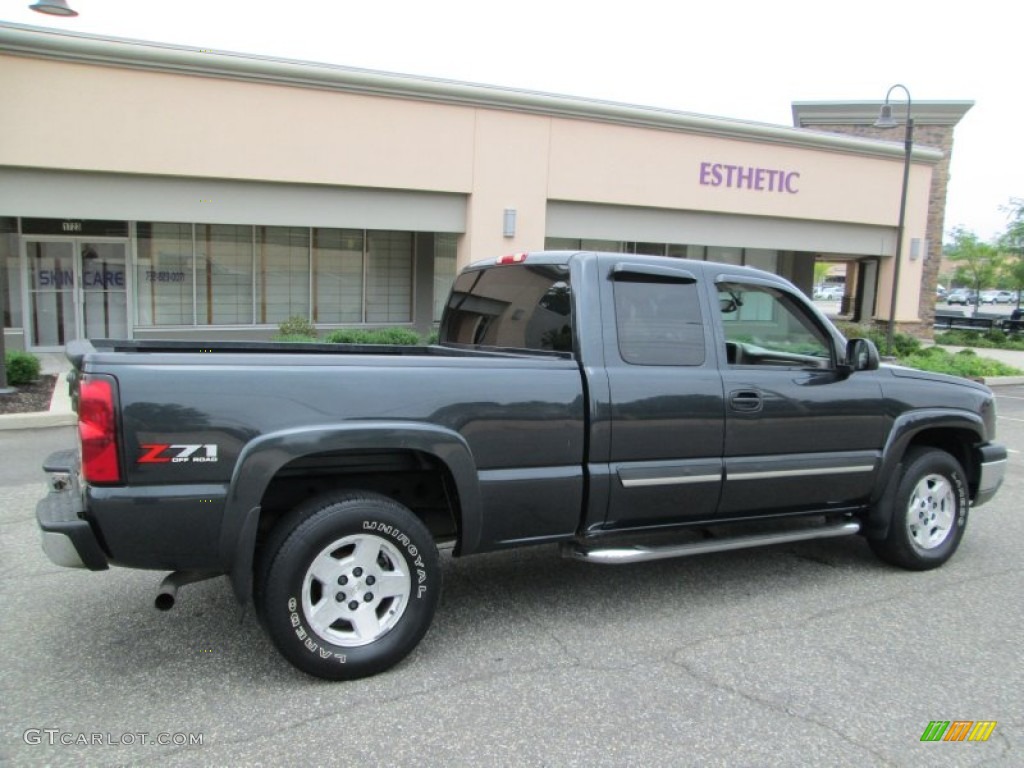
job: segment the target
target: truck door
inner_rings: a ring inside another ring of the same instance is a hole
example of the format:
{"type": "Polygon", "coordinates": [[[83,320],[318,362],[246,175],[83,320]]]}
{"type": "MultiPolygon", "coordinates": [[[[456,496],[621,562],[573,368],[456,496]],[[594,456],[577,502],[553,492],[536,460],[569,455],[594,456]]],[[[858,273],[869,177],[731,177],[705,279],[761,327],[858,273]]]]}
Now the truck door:
{"type": "Polygon", "coordinates": [[[863,503],[872,488],[882,448],[886,416],[879,407],[881,393],[875,372],[848,373],[838,368],[839,351],[831,333],[808,304],[787,288],[755,278],[722,276],[717,280],[718,320],[726,412],[725,449],[725,479],[719,511],[720,518],[750,513],[797,512],[816,509],[837,509],[863,503]]]}
{"type": "Polygon", "coordinates": [[[603,529],[635,528],[667,526],[715,514],[722,482],[724,410],[721,380],[712,346],[714,338],[706,321],[710,302],[703,296],[694,274],[682,268],[618,262],[603,272],[601,292],[603,320],[609,399],[605,423],[609,432],[608,509],[603,529]]]}

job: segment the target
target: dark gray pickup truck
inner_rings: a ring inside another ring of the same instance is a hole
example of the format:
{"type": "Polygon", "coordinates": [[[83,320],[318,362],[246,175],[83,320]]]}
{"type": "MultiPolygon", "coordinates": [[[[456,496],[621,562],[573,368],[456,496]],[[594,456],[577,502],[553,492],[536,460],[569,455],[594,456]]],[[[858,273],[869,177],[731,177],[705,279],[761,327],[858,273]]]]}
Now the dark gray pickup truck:
{"type": "Polygon", "coordinates": [[[441,589],[440,546],[459,557],[522,545],[558,543],[568,558],[613,564],[859,533],[882,560],[914,571],[937,567],[953,555],[964,533],[969,509],[991,499],[1002,481],[1007,451],[994,442],[994,396],[980,383],[881,365],[869,340],[846,340],[790,283],[770,273],[727,265],[618,254],[564,253],[516,254],[466,268],[453,285],[436,345],[424,347],[121,341],[76,342],[68,348],[79,421],[80,446],[47,459],[52,489],[37,507],[45,552],[58,564],[101,570],[111,565],[172,571],[158,591],[157,607],[171,607],[178,585],[225,573],[242,604],[252,602],[281,654],[303,671],[325,678],[354,678],[384,670],[401,660],[428,631],[441,589]]]}

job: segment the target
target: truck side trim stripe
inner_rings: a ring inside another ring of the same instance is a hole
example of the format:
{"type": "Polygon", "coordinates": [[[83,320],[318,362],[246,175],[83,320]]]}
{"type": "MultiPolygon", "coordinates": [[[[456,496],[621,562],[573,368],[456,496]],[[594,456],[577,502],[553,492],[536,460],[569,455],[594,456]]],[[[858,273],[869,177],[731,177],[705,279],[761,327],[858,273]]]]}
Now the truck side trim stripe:
{"type": "Polygon", "coordinates": [[[874,464],[840,467],[827,467],[797,470],[762,471],[740,472],[728,472],[727,480],[779,479],[786,478],[807,476],[826,475],[851,474],[871,472],[876,468],[874,464]]]}
{"type": "Polygon", "coordinates": [[[630,478],[620,477],[620,481],[623,487],[627,488],[704,483],[721,481],[721,474],[717,473],[713,475],[703,475],[681,476],[680,475],[657,477],[643,478],[630,478]]]}

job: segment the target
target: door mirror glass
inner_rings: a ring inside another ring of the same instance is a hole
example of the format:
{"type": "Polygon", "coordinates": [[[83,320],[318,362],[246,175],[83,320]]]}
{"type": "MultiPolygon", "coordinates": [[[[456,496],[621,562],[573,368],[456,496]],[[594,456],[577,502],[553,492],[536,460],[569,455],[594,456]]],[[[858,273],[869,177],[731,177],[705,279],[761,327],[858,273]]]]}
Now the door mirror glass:
{"type": "Polygon", "coordinates": [[[870,339],[858,338],[849,341],[847,345],[846,361],[853,371],[868,371],[878,369],[880,361],[878,350],[870,339]]]}

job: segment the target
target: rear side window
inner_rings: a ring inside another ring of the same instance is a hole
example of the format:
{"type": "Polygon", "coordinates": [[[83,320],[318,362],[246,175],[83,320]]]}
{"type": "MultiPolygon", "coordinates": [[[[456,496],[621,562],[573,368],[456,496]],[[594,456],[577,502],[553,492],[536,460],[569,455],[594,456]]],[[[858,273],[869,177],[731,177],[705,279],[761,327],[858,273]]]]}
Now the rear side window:
{"type": "Polygon", "coordinates": [[[616,321],[620,355],[625,362],[638,365],[695,366],[703,364],[705,359],[704,331],[697,293],[697,286],[694,282],[631,280],[618,279],[614,285],[616,321]]]}
{"type": "Polygon", "coordinates": [[[444,315],[440,336],[443,341],[458,344],[540,351],[573,352],[573,337],[569,267],[556,265],[496,266],[489,269],[463,273],[455,282],[444,315]]]}

